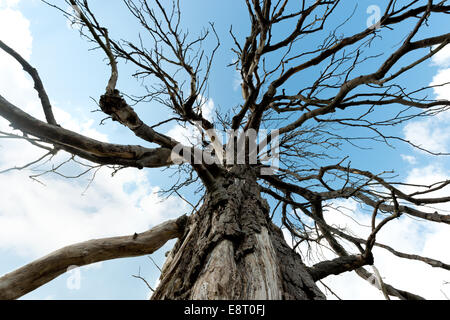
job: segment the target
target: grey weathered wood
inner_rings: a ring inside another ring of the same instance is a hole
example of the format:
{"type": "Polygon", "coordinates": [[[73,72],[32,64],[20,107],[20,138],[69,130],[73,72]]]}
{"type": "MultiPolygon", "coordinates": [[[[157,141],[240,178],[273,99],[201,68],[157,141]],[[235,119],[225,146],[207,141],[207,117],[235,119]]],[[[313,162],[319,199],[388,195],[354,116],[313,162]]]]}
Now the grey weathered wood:
{"type": "Polygon", "coordinates": [[[81,266],[112,259],[138,256],[152,253],[161,247],[169,240],[179,237],[182,233],[187,221],[187,217],[183,216],[175,220],[169,220],[145,232],[135,235],[108,238],[91,240],[68,246],[53,252],[12,272],[5,275],[0,278],[0,299],[16,299],[52,280],[67,271],[70,266],[81,266]]]}
{"type": "Polygon", "coordinates": [[[212,299],[216,300],[229,299],[298,299],[302,300],[324,299],[324,295],[319,290],[301,259],[286,243],[280,229],[271,222],[268,213],[268,204],[260,195],[259,188],[254,177],[247,172],[241,175],[242,179],[230,177],[228,182],[222,181],[224,188],[208,196],[203,205],[194,216],[184,236],[180,238],[168,257],[161,274],[159,287],[155,291],[151,299],[212,299]]]}

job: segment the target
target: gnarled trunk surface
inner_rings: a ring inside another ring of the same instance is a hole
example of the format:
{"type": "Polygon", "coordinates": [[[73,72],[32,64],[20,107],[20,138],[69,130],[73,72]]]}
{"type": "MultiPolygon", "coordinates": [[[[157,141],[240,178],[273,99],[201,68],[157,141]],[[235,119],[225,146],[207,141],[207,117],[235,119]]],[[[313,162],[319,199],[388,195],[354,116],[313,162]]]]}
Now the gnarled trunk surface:
{"type": "Polygon", "coordinates": [[[208,194],[202,207],[196,214],[190,217],[190,225],[171,251],[163,268],[159,285],[151,299],[299,299],[308,300],[325,298],[312,279],[301,259],[285,242],[281,230],[270,221],[268,203],[262,198],[255,178],[247,173],[237,178],[228,178],[221,181],[222,188],[212,194],[208,194]]]}

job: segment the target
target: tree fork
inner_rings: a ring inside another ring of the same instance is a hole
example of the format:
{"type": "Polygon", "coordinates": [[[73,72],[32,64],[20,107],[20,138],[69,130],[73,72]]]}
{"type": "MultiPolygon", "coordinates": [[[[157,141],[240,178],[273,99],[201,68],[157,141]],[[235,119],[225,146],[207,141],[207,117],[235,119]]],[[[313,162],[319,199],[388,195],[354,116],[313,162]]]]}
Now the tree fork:
{"type": "Polygon", "coordinates": [[[316,285],[300,257],[286,244],[281,230],[270,221],[268,204],[260,195],[259,187],[254,176],[249,171],[224,178],[222,182],[223,189],[208,194],[202,207],[192,218],[192,222],[170,253],[163,268],[158,287],[151,299],[291,299],[312,300],[325,298],[316,285]]]}

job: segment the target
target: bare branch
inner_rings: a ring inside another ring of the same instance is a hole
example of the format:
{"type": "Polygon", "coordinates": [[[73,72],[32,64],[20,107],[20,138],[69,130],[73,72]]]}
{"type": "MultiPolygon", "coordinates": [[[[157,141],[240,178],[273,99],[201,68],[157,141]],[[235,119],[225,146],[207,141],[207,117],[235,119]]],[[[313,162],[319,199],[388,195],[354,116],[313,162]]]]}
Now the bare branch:
{"type": "Polygon", "coordinates": [[[16,299],[52,280],[62,274],[66,272],[69,267],[74,266],[82,266],[102,261],[120,258],[140,256],[152,253],[164,245],[167,241],[181,236],[188,221],[187,216],[183,216],[175,220],[169,220],[145,232],[129,236],[99,239],[92,240],[68,246],[51,253],[12,272],[5,275],[0,278],[0,299],[16,299]]]}
{"type": "Polygon", "coordinates": [[[66,129],[43,122],[31,116],[15,106],[0,96],[0,115],[11,122],[12,126],[26,133],[39,138],[48,143],[52,143],[61,148],[88,160],[101,163],[118,164],[141,168],[146,167],[156,167],[167,166],[171,164],[171,150],[164,148],[151,149],[139,146],[121,145],[101,142],[84,136],[66,129]]]}
{"type": "Polygon", "coordinates": [[[19,62],[25,71],[33,78],[34,84],[35,89],[38,93],[45,116],[48,123],[53,125],[57,125],[48,96],[46,92],[37,70],[33,67],[15,51],[0,40],[0,48],[10,55],[19,62]]]}

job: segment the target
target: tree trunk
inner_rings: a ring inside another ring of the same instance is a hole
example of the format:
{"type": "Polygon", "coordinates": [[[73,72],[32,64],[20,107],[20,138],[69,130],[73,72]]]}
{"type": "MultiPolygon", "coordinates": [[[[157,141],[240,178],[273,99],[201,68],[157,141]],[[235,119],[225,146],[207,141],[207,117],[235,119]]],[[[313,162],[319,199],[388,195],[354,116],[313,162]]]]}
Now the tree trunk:
{"type": "Polygon", "coordinates": [[[308,300],[325,298],[314,282],[300,258],[286,243],[280,229],[270,221],[268,202],[261,197],[255,177],[249,171],[239,175],[221,179],[218,190],[207,195],[201,209],[190,217],[190,225],[171,251],[163,268],[158,287],[153,294],[152,299],[291,299],[308,300]]]}

